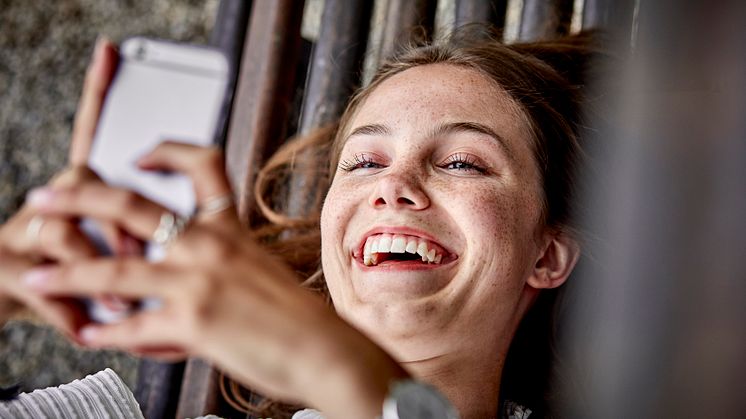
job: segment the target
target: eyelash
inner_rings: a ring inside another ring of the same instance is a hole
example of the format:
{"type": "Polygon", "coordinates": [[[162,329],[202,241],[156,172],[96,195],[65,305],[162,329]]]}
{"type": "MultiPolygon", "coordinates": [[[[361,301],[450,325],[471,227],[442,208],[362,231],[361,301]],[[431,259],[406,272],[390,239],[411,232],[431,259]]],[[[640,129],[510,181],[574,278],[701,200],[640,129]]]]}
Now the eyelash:
{"type": "MultiPolygon", "coordinates": [[[[473,156],[463,153],[457,153],[449,156],[442,168],[447,168],[452,165],[458,165],[462,167],[453,167],[454,170],[461,171],[475,171],[479,173],[484,173],[488,170],[486,168],[478,164],[477,159],[473,156]]],[[[347,172],[351,172],[357,169],[379,168],[383,166],[376,162],[366,154],[356,154],[353,158],[353,160],[343,160],[339,165],[340,169],[347,172]]]]}
{"type": "Polygon", "coordinates": [[[353,171],[357,169],[373,168],[375,167],[365,167],[365,165],[371,164],[376,166],[376,168],[382,166],[379,164],[374,162],[372,158],[365,154],[356,154],[354,157],[354,161],[344,160],[339,164],[339,168],[344,171],[349,172],[353,171]]]}
{"type": "Polygon", "coordinates": [[[448,168],[447,167],[455,164],[464,165],[468,167],[454,167],[455,170],[464,171],[476,171],[479,173],[484,173],[488,170],[485,167],[480,165],[477,161],[476,157],[468,154],[462,153],[457,153],[450,156],[449,157],[444,167],[448,168]]]}

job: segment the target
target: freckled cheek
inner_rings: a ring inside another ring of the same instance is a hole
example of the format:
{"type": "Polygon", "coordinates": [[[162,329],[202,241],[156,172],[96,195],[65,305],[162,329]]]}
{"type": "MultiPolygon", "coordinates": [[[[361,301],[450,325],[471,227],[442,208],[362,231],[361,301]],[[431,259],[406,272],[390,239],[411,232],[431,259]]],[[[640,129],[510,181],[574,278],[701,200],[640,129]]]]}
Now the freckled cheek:
{"type": "Polygon", "coordinates": [[[462,215],[467,233],[467,237],[472,237],[473,245],[483,249],[482,258],[493,258],[498,255],[511,256],[516,251],[516,247],[523,247],[532,240],[532,233],[537,221],[537,209],[523,193],[510,193],[515,191],[500,191],[493,188],[483,188],[473,194],[473,198],[467,202],[462,215]]]}
{"type": "Polygon", "coordinates": [[[365,198],[362,188],[356,186],[351,182],[343,182],[335,180],[326,196],[322,210],[321,219],[321,230],[324,250],[329,250],[342,243],[345,232],[348,231],[354,215],[365,198]]]}
{"type": "Polygon", "coordinates": [[[339,194],[337,189],[332,188],[327,195],[322,209],[320,226],[321,230],[322,245],[321,260],[326,282],[329,289],[335,302],[342,301],[339,295],[341,291],[341,284],[340,279],[346,275],[345,263],[340,258],[339,248],[344,236],[345,226],[345,220],[343,207],[339,197],[344,196],[339,194]]]}

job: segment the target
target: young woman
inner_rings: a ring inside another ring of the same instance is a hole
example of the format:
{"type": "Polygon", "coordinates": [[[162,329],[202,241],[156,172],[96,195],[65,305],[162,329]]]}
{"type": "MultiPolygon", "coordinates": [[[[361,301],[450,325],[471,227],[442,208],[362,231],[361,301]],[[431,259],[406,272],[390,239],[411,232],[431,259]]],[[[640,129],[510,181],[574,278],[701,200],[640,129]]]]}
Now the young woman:
{"type": "MultiPolygon", "coordinates": [[[[182,232],[163,225],[167,210],[131,192],[106,187],[82,168],[117,54],[107,42],[100,44],[89,74],[75,130],[70,169],[49,186],[32,192],[25,207],[0,230],[0,296],[28,305],[79,342],[92,347],[117,347],[137,353],[172,358],[193,355],[209,359],[236,381],[274,398],[318,409],[327,418],[368,418],[380,416],[383,403],[410,403],[401,386],[412,385],[426,398],[434,394],[420,383],[429,383],[447,398],[463,418],[493,418],[505,414],[506,400],[541,404],[545,397],[549,351],[539,336],[547,338],[553,292],[567,280],[581,252],[570,219],[574,172],[581,153],[578,143],[580,73],[590,55],[586,37],[575,37],[549,44],[505,46],[490,40],[459,40],[412,49],[382,67],[371,83],[353,97],[338,126],[288,145],[270,164],[277,169],[293,151],[326,146],[331,151],[329,185],[317,223],[287,223],[321,235],[315,248],[294,248],[276,236],[264,246],[242,227],[232,207],[215,206],[231,194],[219,151],[166,142],[140,161],[141,168],[179,171],[191,176],[201,209],[182,232]],[[114,325],[87,324],[68,297],[113,295],[128,299],[158,298],[164,302],[160,309],[140,312],[114,325]],[[108,223],[119,257],[99,259],[72,222],[80,217],[92,217],[108,223]],[[138,255],[142,243],[164,228],[175,235],[164,262],[149,264],[138,255]],[[329,292],[332,308],[318,294],[298,285],[320,246],[322,272],[310,278],[329,292]],[[520,342],[532,342],[524,353],[520,342]]],[[[282,221],[282,217],[264,205],[271,219],[282,221]]]]}

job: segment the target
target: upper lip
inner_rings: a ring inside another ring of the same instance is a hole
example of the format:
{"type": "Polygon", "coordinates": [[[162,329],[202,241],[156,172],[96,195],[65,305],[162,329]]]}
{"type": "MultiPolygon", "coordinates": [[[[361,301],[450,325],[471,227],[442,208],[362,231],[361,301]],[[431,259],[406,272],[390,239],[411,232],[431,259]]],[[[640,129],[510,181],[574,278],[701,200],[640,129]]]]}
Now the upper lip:
{"type": "Polygon", "coordinates": [[[353,257],[357,259],[361,259],[363,255],[363,248],[367,239],[371,236],[379,234],[396,234],[413,236],[422,238],[434,243],[444,249],[447,255],[454,255],[453,251],[432,235],[422,230],[405,226],[378,226],[369,230],[362,236],[353,252],[353,257]]]}

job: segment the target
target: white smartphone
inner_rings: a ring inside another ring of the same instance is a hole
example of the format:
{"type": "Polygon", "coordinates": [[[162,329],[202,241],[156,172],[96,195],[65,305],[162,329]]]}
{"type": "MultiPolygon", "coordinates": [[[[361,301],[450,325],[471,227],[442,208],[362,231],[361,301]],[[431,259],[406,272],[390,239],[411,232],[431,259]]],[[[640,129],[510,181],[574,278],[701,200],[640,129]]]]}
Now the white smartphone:
{"type": "MultiPolygon", "coordinates": [[[[183,216],[191,215],[196,205],[191,181],[182,175],[142,171],[136,165],[136,161],[164,140],[176,141],[206,146],[214,143],[221,109],[227,88],[229,72],[227,59],[220,51],[204,47],[138,37],[128,39],[121,44],[119,65],[105,100],[89,158],[88,164],[107,184],[133,190],[183,216]]],[[[89,313],[93,320],[103,322],[115,321],[128,313],[107,313],[107,309],[97,302],[89,302],[89,313]]],[[[104,241],[91,220],[84,220],[82,227],[103,252],[107,252],[104,241]]],[[[148,259],[156,260],[162,257],[163,249],[149,243],[146,250],[148,259]]]]}

